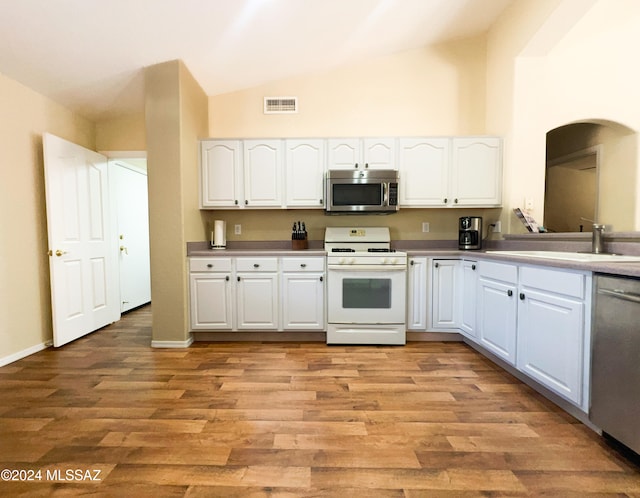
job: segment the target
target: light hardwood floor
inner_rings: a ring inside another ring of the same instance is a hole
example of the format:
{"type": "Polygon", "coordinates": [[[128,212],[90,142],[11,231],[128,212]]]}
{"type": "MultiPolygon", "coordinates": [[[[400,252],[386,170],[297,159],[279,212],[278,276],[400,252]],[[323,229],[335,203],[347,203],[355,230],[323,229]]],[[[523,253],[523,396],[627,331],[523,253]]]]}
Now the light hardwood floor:
{"type": "Polygon", "coordinates": [[[481,496],[631,496],[640,497],[640,468],[610,447],[601,437],[462,343],[411,343],[404,347],[348,347],[311,343],[197,343],[188,349],[166,350],[150,348],[150,307],[129,313],[119,322],[61,348],[51,348],[0,369],[0,469],[15,469],[14,476],[34,479],[28,482],[0,482],[1,496],[226,496],[454,497],[481,496]]]}

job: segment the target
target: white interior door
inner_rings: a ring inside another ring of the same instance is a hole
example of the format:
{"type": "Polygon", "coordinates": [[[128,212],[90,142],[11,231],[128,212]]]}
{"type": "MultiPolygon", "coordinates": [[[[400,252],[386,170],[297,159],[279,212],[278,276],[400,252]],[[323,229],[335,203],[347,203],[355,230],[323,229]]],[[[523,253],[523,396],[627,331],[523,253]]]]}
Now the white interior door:
{"type": "Polygon", "coordinates": [[[53,319],[53,333],[54,347],[63,345],[119,319],[119,304],[118,275],[116,266],[117,240],[111,233],[107,160],[103,155],[49,134],[44,134],[43,139],[51,288],[53,319]]]}
{"type": "Polygon", "coordinates": [[[120,311],[125,312],[151,301],[148,206],[147,173],[126,160],[111,160],[110,165],[110,178],[113,182],[112,190],[116,204],[117,220],[117,230],[119,246],[120,304],[120,311]]]}

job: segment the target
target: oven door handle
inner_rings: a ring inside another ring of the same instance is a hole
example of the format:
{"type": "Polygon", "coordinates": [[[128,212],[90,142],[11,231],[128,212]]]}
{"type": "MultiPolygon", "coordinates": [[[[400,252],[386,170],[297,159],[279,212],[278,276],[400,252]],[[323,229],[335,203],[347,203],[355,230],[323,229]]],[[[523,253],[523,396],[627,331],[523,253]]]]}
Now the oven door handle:
{"type": "Polygon", "coordinates": [[[368,271],[380,272],[397,271],[406,271],[407,268],[406,265],[391,264],[387,265],[369,265],[365,264],[359,265],[331,265],[327,265],[329,270],[338,271],[361,272],[368,271]]]}

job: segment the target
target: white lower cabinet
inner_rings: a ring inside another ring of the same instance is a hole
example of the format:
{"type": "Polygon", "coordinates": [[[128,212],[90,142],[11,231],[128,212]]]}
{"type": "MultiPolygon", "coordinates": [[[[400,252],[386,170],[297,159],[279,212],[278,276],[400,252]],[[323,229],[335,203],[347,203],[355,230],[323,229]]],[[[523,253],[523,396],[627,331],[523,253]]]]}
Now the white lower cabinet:
{"type": "Polygon", "coordinates": [[[282,326],[283,330],[325,330],[325,275],[324,270],[325,258],[304,258],[288,257],[282,259],[282,294],[281,305],[283,322],[282,326]]]}
{"type": "Polygon", "coordinates": [[[431,327],[435,330],[448,331],[455,331],[459,326],[460,302],[459,294],[460,288],[460,270],[461,260],[456,260],[434,259],[432,263],[431,327]]]}
{"type": "Polygon", "coordinates": [[[424,331],[427,329],[427,317],[428,287],[427,283],[428,265],[428,259],[425,257],[409,257],[407,281],[407,330],[424,331]]]}
{"type": "Polygon", "coordinates": [[[517,280],[518,270],[516,265],[482,261],[479,266],[477,310],[477,337],[478,343],[511,365],[515,365],[516,361],[517,291],[517,280]]]}
{"type": "Polygon", "coordinates": [[[278,269],[277,258],[236,258],[236,278],[237,282],[236,295],[237,330],[278,330],[279,324],[278,305],[279,301],[278,288],[278,269]]]}
{"type": "Polygon", "coordinates": [[[477,298],[477,289],[478,279],[477,262],[469,260],[462,260],[461,277],[462,281],[461,288],[461,305],[459,326],[463,334],[468,337],[475,338],[477,333],[476,322],[477,298]]]}
{"type": "Polygon", "coordinates": [[[554,393],[578,406],[584,411],[588,411],[591,278],[591,273],[564,269],[479,261],[477,330],[478,334],[474,341],[554,393]]]}
{"type": "Polygon", "coordinates": [[[584,274],[549,269],[525,267],[521,268],[518,313],[517,368],[556,393],[576,404],[583,404],[583,374],[585,345],[586,297],[586,278],[584,274]]]}
{"type": "Polygon", "coordinates": [[[230,258],[199,258],[198,260],[192,259],[190,265],[189,287],[190,291],[190,318],[192,330],[230,330],[233,326],[233,297],[232,292],[233,288],[232,275],[232,263],[230,258]]]}
{"type": "Polygon", "coordinates": [[[189,288],[190,292],[190,327],[193,331],[272,330],[325,330],[325,257],[301,257],[194,257],[190,258],[189,288]]]}

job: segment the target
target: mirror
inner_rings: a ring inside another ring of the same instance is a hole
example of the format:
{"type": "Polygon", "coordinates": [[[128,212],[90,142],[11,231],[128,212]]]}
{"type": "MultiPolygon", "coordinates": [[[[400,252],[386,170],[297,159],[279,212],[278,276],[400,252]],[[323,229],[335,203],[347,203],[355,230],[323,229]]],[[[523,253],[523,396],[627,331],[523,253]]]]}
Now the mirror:
{"type": "Polygon", "coordinates": [[[544,225],[549,232],[590,232],[594,221],[607,225],[608,231],[634,231],[636,226],[635,219],[636,194],[637,137],[634,131],[618,123],[601,121],[569,124],[549,131],[546,136],[546,160],[544,225]]]}

